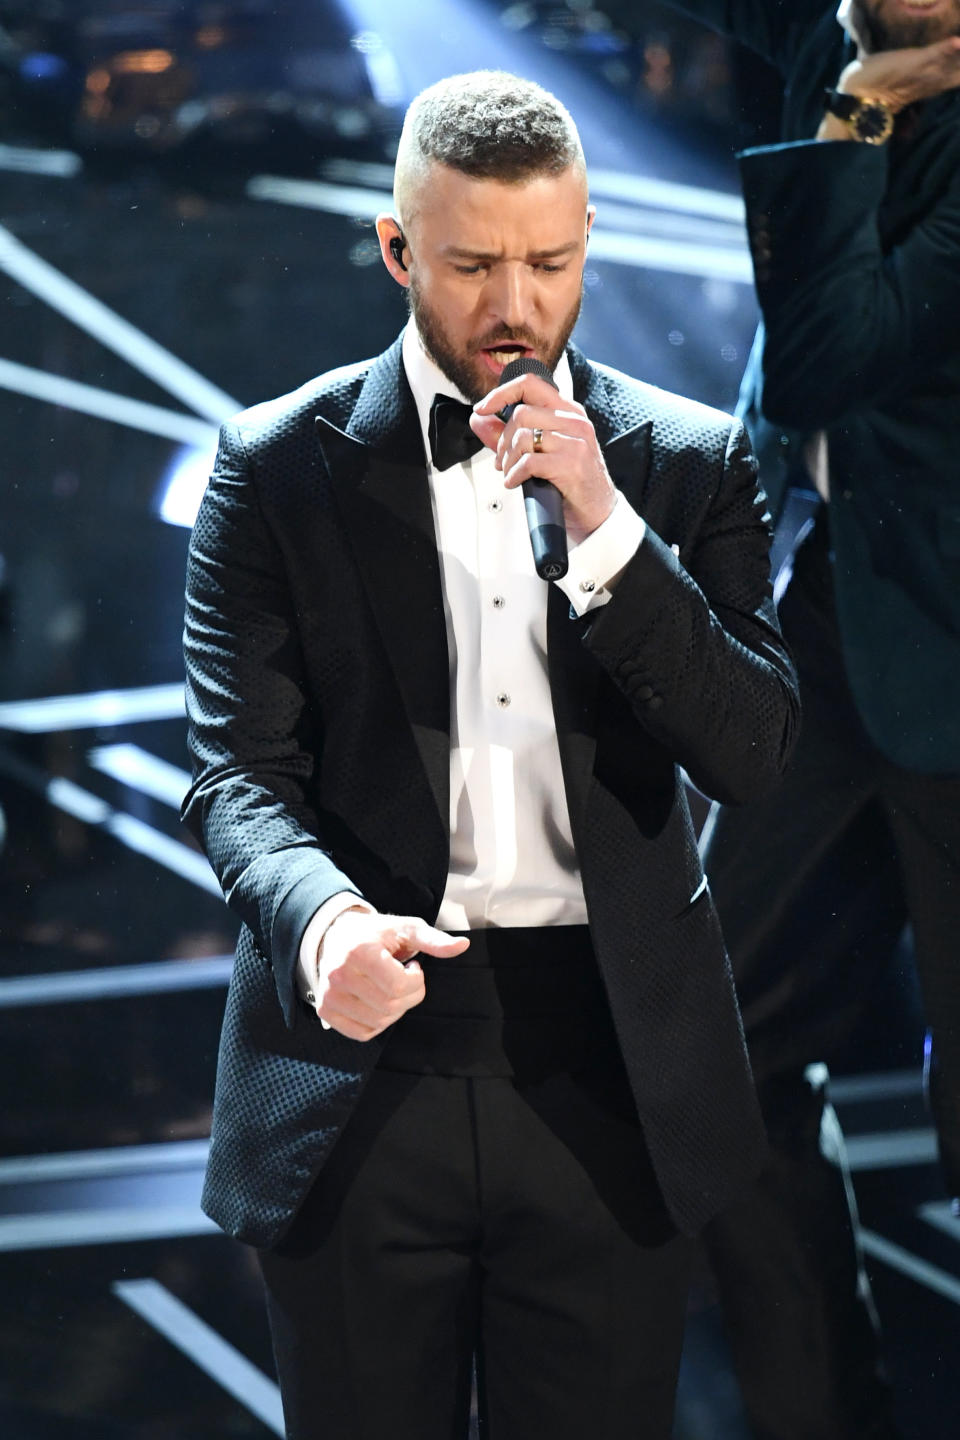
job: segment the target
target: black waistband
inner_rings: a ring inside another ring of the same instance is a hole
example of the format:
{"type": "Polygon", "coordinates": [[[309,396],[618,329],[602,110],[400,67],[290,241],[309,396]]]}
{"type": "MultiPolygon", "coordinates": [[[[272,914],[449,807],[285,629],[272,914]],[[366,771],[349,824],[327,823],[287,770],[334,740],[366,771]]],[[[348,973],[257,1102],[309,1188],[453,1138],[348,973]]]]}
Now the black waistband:
{"type": "MultiPolygon", "coordinates": [[[[583,925],[563,926],[505,927],[448,932],[455,935],[464,934],[470,939],[470,947],[458,960],[462,966],[514,967],[537,963],[555,963],[559,960],[593,962],[593,953],[588,926],[583,925]]],[[[432,957],[420,957],[429,961],[432,957]]]]}
{"type": "Polygon", "coordinates": [[[388,1033],[378,1067],[421,1074],[530,1077],[591,1064],[616,1047],[609,1011],[586,926],[480,930],[468,933],[472,945],[463,955],[446,961],[420,955],[426,986],[425,1001],[404,1015],[388,1033]]]}

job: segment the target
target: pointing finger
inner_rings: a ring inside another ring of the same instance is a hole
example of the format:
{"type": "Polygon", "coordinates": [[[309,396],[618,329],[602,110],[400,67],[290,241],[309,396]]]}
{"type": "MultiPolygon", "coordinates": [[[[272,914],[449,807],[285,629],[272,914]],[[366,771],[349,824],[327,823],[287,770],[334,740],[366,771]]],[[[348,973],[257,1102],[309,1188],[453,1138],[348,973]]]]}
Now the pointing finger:
{"type": "Polygon", "coordinates": [[[398,927],[396,936],[399,948],[393,948],[394,957],[398,959],[410,958],[421,951],[438,958],[450,958],[464,952],[469,947],[469,939],[464,936],[453,936],[428,924],[421,920],[412,920],[402,927],[398,927]]]}

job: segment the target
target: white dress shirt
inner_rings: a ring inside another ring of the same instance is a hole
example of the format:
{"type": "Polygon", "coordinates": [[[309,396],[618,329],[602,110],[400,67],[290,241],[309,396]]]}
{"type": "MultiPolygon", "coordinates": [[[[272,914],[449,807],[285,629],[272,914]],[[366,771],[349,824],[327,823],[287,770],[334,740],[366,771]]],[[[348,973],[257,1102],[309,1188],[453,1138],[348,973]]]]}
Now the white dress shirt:
{"type": "MultiPolygon", "coordinates": [[[[428,430],[430,409],[435,393],[465,400],[425,352],[412,321],[403,337],[403,362],[421,423],[440,563],[450,666],[450,869],[436,925],[445,930],[586,923],[586,911],[566,801],[547,670],[547,585],[535,573],[521,490],[506,490],[491,451],[485,447],[466,462],[436,473],[430,461],[428,430]]],[[[595,532],[570,547],[568,574],[557,583],[578,615],[609,602],[617,578],[642,541],[646,524],[620,493],[614,511],[595,532]]],[[[365,903],[346,893],[333,897],[313,916],[301,943],[301,992],[313,998],[319,945],[328,926],[345,909],[365,903]]],[[[561,398],[572,399],[572,378],[565,354],[554,372],[561,398]]]]}

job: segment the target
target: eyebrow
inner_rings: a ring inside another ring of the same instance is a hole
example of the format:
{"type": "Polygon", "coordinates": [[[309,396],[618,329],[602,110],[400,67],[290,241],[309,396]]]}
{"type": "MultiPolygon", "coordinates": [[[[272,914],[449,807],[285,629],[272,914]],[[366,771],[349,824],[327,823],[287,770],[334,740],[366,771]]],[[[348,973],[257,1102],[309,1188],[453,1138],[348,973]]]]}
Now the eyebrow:
{"type": "MultiPolygon", "coordinates": [[[[447,246],[442,252],[446,257],[484,261],[495,261],[503,258],[502,254],[490,252],[482,252],[454,246],[447,246]]],[[[575,252],[578,248],[580,241],[572,241],[565,244],[536,251],[528,252],[525,258],[529,260],[540,260],[559,257],[575,252]]]]}

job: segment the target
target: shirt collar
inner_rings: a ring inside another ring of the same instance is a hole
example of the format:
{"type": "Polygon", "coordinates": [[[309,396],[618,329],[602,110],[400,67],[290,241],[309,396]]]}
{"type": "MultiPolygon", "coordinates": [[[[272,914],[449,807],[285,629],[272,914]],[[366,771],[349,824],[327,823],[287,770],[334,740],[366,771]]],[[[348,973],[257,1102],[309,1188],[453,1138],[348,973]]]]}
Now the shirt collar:
{"type": "MultiPolygon", "coordinates": [[[[430,455],[429,436],[429,421],[431,405],[436,394],[448,395],[465,403],[469,403],[464,395],[446,376],[426,352],[413,319],[405,327],[402,343],[402,357],[404,367],[417,409],[426,455],[430,455]]],[[[573,381],[567,354],[563,352],[554,373],[554,378],[562,398],[573,399],[573,381]]]]}

